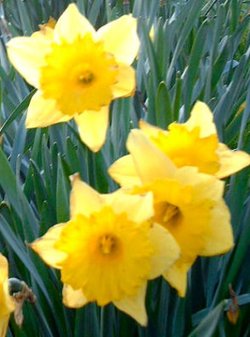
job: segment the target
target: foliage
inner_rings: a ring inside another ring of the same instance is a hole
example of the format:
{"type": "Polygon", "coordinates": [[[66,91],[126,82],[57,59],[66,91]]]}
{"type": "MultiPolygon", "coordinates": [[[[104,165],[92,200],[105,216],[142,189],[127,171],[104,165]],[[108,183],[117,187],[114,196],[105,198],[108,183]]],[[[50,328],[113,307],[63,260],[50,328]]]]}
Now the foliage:
{"type": "Polygon", "coordinates": [[[24,125],[26,109],[34,92],[14,70],[7,61],[5,44],[11,36],[29,35],[51,16],[58,18],[70,1],[45,0],[35,1],[6,0],[0,3],[0,69],[1,129],[2,145],[0,149],[0,194],[1,198],[0,217],[0,250],[9,260],[11,276],[20,278],[30,285],[37,297],[36,305],[26,304],[24,308],[25,321],[22,330],[18,328],[12,318],[7,337],[55,336],[79,337],[136,336],[143,337],[166,336],[170,337],[249,336],[250,292],[249,254],[250,250],[250,226],[249,168],[244,170],[227,180],[226,201],[230,208],[235,239],[235,247],[231,253],[210,259],[199,258],[189,274],[189,290],[185,299],[180,299],[172,289],[160,278],[149,284],[146,303],[149,316],[148,328],[142,328],[127,316],[110,305],[101,310],[94,303],[81,310],[71,310],[64,307],[61,300],[61,284],[59,274],[46,266],[31,250],[28,244],[56,223],[69,220],[70,175],[78,171],[83,179],[100,192],[108,192],[115,189],[116,185],[107,174],[107,169],[117,158],[126,153],[125,143],[130,129],[136,127],[140,118],[165,128],[173,120],[184,121],[188,118],[192,106],[197,99],[206,102],[213,111],[220,139],[232,148],[236,147],[250,152],[249,120],[250,116],[250,68],[249,1],[237,0],[202,1],[192,0],[169,1],[133,0],[129,1],[115,0],[79,0],[75,2],[96,28],[125,13],[132,12],[139,20],[138,29],[141,42],[141,49],[137,60],[134,64],[137,74],[137,89],[134,98],[119,99],[112,104],[110,124],[106,144],[98,154],[92,154],[81,141],[72,122],[41,129],[26,129],[24,125]],[[237,295],[240,314],[237,322],[234,326],[229,322],[226,313],[232,306],[229,283],[237,295]],[[152,39],[149,34],[153,26],[155,31],[152,39]]]}

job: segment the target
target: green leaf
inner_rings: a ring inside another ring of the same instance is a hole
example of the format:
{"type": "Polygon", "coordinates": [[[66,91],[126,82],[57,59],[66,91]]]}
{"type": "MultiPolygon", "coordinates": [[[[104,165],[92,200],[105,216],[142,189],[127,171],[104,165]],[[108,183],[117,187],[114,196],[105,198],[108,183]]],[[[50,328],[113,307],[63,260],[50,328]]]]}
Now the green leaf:
{"type": "Polygon", "coordinates": [[[35,90],[32,91],[32,92],[27,95],[24,99],[14,110],[10,116],[5,122],[1,128],[0,129],[0,135],[2,135],[10,125],[19,115],[21,113],[25,110],[26,110],[29,105],[31,99],[35,92],[35,90]]]}
{"type": "Polygon", "coordinates": [[[68,178],[65,174],[63,169],[61,157],[59,155],[58,157],[58,162],[57,181],[56,198],[56,202],[57,222],[59,223],[68,221],[69,217],[69,190],[70,190],[68,178]]]}
{"type": "Polygon", "coordinates": [[[166,129],[169,124],[174,121],[173,114],[171,100],[170,95],[165,83],[161,82],[158,87],[158,89],[156,93],[156,103],[155,101],[156,112],[155,110],[156,116],[157,126],[162,127],[160,128],[166,129]]]}
{"type": "Polygon", "coordinates": [[[188,336],[189,337],[213,337],[217,327],[220,320],[225,307],[225,301],[223,301],[220,303],[211,311],[208,314],[200,323],[188,336]]]}

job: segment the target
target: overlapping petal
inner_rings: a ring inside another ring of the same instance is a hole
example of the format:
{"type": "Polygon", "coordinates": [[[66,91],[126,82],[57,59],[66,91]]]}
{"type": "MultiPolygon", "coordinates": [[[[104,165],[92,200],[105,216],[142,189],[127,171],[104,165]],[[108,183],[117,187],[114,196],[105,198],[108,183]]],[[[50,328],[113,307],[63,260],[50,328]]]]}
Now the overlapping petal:
{"type": "Polygon", "coordinates": [[[100,40],[104,41],[105,50],[115,56],[116,60],[120,63],[127,65],[131,64],[137,55],[140,43],[136,32],[137,20],[130,15],[125,15],[114,21],[110,22],[102,27],[97,31],[97,36],[100,40]]]}
{"type": "Polygon", "coordinates": [[[12,39],[8,42],[7,47],[8,56],[10,61],[27,82],[37,88],[39,87],[40,68],[46,64],[45,56],[48,54],[51,48],[51,37],[47,35],[34,33],[31,37],[16,37],[12,39]]]}
{"type": "Polygon", "coordinates": [[[178,244],[172,235],[164,227],[157,224],[154,224],[151,229],[150,234],[151,239],[155,250],[155,252],[151,260],[151,266],[150,279],[153,279],[161,275],[171,267],[178,259],[180,255],[180,248],[178,244]]]}
{"type": "Polygon", "coordinates": [[[79,308],[83,306],[88,302],[81,289],[75,290],[69,285],[65,284],[64,283],[63,290],[63,302],[67,307],[72,308],[79,308]]]}
{"type": "Polygon", "coordinates": [[[62,40],[66,40],[71,43],[80,36],[84,36],[87,33],[95,34],[95,30],[88,20],[83,16],[81,14],[78,10],[75,4],[70,4],[60,17],[57,22],[54,29],[54,40],[59,43],[62,40]]]}
{"type": "Polygon", "coordinates": [[[213,120],[213,115],[211,111],[208,106],[204,103],[200,101],[196,102],[191,112],[191,116],[185,124],[185,125],[190,131],[198,127],[200,131],[200,137],[203,138],[213,135],[218,133],[217,132],[216,127],[213,120]]]}
{"type": "Polygon", "coordinates": [[[224,201],[220,200],[213,209],[211,216],[211,219],[208,224],[207,229],[207,233],[203,237],[203,248],[199,255],[203,256],[212,256],[225,253],[232,249],[234,239],[233,238],[233,234],[232,229],[228,225],[231,219],[229,210],[224,201]]]}
{"type": "Polygon", "coordinates": [[[221,179],[229,176],[233,174],[250,165],[250,155],[247,153],[243,151],[238,151],[240,150],[234,151],[230,150],[225,144],[220,143],[217,150],[218,155],[220,159],[220,167],[218,171],[216,172],[216,176],[221,179]]]}
{"type": "Polygon", "coordinates": [[[169,283],[169,284],[177,290],[180,297],[184,297],[186,295],[187,285],[187,278],[188,272],[195,260],[195,258],[187,260],[181,257],[180,256],[179,260],[164,273],[163,276],[169,283]]]}
{"type": "Polygon", "coordinates": [[[138,292],[133,296],[124,298],[124,299],[118,301],[114,301],[115,306],[122,311],[126,313],[132,317],[143,326],[147,326],[147,315],[145,307],[146,284],[146,281],[138,290],[138,292]]]}
{"type": "Polygon", "coordinates": [[[15,307],[14,303],[11,298],[9,294],[8,283],[8,264],[7,260],[4,256],[0,254],[0,337],[5,337],[7,331],[10,314],[14,311],[15,307]]]}
{"type": "Polygon", "coordinates": [[[153,180],[151,179],[155,176],[156,171],[158,179],[165,178],[166,176],[170,177],[173,175],[175,168],[174,164],[155,146],[146,138],[140,130],[132,130],[128,137],[127,144],[128,149],[132,155],[136,170],[140,178],[143,183],[146,183],[153,180]]]}
{"type": "Polygon", "coordinates": [[[126,65],[119,65],[118,68],[118,74],[116,79],[116,83],[112,86],[112,90],[113,98],[126,97],[131,96],[134,94],[135,88],[135,83],[136,81],[135,76],[135,72],[133,68],[126,65]]]}
{"type": "Polygon", "coordinates": [[[111,165],[108,170],[109,174],[111,175],[114,180],[122,186],[125,186],[129,188],[135,186],[137,186],[141,184],[140,178],[138,177],[137,172],[135,166],[135,164],[131,155],[127,155],[120,158],[111,165]]]}
{"type": "Polygon", "coordinates": [[[80,114],[75,116],[75,120],[78,126],[79,133],[82,140],[87,146],[91,148],[92,151],[97,152],[103,145],[105,141],[109,120],[109,106],[105,106],[98,111],[85,111],[80,114]]]}
{"type": "Polygon", "coordinates": [[[91,213],[99,211],[101,207],[105,204],[100,195],[92,188],[81,180],[78,174],[71,177],[72,185],[72,189],[70,197],[70,209],[71,217],[74,218],[78,214],[82,214],[88,217],[91,213]]]}
{"type": "Polygon", "coordinates": [[[112,193],[101,196],[107,205],[112,205],[115,212],[120,213],[126,213],[129,219],[138,223],[142,223],[146,221],[152,217],[154,213],[153,204],[153,197],[152,193],[147,193],[143,198],[138,195],[132,195],[128,194],[125,190],[120,189],[112,193]]]}
{"type": "Polygon", "coordinates": [[[40,238],[31,243],[30,246],[36,253],[40,255],[45,262],[49,265],[55,268],[61,268],[61,264],[67,257],[67,256],[64,252],[60,251],[55,248],[55,244],[60,237],[62,231],[65,225],[66,224],[62,223],[52,227],[40,238]]]}
{"type": "Polygon", "coordinates": [[[26,125],[27,128],[42,127],[46,127],[55,124],[59,122],[63,122],[72,119],[72,116],[66,115],[61,113],[58,109],[54,100],[50,99],[45,99],[42,94],[41,91],[37,91],[32,98],[27,112],[26,125]]]}

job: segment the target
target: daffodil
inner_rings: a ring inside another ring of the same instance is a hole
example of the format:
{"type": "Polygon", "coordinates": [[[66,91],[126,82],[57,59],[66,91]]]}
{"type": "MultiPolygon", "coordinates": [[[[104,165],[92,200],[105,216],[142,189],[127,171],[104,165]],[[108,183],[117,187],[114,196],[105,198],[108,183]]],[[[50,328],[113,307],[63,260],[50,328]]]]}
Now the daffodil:
{"type": "Polygon", "coordinates": [[[82,141],[93,151],[98,151],[104,143],[108,125],[109,105],[114,98],[133,96],[135,88],[135,73],[131,65],[138,52],[139,42],[136,30],[136,19],[129,15],[125,15],[105,25],[96,31],[87,19],[81,15],[75,4],[70,4],[55,24],[49,24],[42,27],[40,31],[36,32],[29,37],[16,37],[10,40],[7,46],[9,59],[22,76],[33,86],[38,89],[31,101],[27,113],[26,126],[30,128],[47,126],[74,118],[77,124],[82,141]]]}
{"type": "Polygon", "coordinates": [[[38,253],[47,264],[61,270],[61,277],[64,284],[63,293],[63,301],[66,306],[77,308],[83,306],[89,302],[96,301],[98,305],[103,306],[112,302],[115,306],[133,317],[142,325],[146,325],[147,318],[144,304],[147,280],[152,279],[167,271],[179,256],[179,247],[169,232],[161,226],[151,224],[150,220],[153,214],[152,194],[147,192],[144,196],[136,195],[128,195],[121,190],[102,196],[78,178],[74,176],[70,202],[71,212],[71,217],[68,222],[55,225],[41,238],[32,243],[31,247],[38,253]]]}
{"type": "Polygon", "coordinates": [[[13,312],[15,308],[14,302],[9,294],[8,275],[8,263],[6,259],[3,255],[0,254],[0,337],[5,337],[7,330],[9,319],[11,312],[13,312]]]}
{"type": "Polygon", "coordinates": [[[140,130],[132,130],[128,138],[127,145],[130,155],[120,159],[112,165],[109,171],[112,177],[132,194],[152,192],[154,197],[154,212],[153,221],[160,224],[170,232],[180,246],[181,252],[179,259],[162,275],[177,290],[180,296],[185,296],[187,284],[187,273],[198,256],[210,256],[225,253],[233,247],[233,237],[230,222],[230,213],[223,199],[224,182],[211,175],[200,173],[196,167],[187,166],[178,168],[170,158],[160,149],[140,130]]]}
{"type": "Polygon", "coordinates": [[[168,131],[163,130],[149,124],[144,121],[140,121],[140,128],[147,137],[167,156],[174,162],[177,167],[190,166],[196,166],[200,172],[206,173],[214,175],[218,178],[224,178],[242,169],[250,164],[250,155],[242,151],[232,151],[224,144],[219,142],[216,127],[213,121],[213,114],[205,103],[197,102],[194,106],[189,119],[186,123],[173,123],[169,126],[168,131]]]}

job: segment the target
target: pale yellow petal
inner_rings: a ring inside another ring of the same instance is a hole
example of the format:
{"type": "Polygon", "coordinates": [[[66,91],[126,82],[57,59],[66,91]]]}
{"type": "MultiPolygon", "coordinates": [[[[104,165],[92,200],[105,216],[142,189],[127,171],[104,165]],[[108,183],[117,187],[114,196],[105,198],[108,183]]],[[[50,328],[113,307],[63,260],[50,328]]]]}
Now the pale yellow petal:
{"type": "Polygon", "coordinates": [[[150,231],[150,241],[152,242],[154,249],[154,254],[152,258],[152,264],[151,268],[150,279],[156,278],[168,270],[171,265],[179,258],[180,254],[180,250],[179,246],[172,235],[162,226],[157,224],[154,224],[150,231]]]}
{"type": "Polygon", "coordinates": [[[138,53],[140,43],[136,32],[137,28],[137,20],[130,15],[124,15],[118,19],[111,22],[102,27],[97,31],[97,35],[99,39],[103,40],[106,51],[114,55],[116,59],[119,63],[130,65],[133,61],[138,53]]]}
{"type": "Polygon", "coordinates": [[[133,158],[135,164],[136,170],[141,179],[143,183],[149,183],[155,180],[170,178],[172,177],[176,170],[176,169],[172,161],[162,152],[148,140],[141,130],[134,129],[130,133],[127,142],[127,147],[133,158]]]}
{"type": "Polygon", "coordinates": [[[220,167],[219,171],[216,172],[216,177],[220,178],[224,178],[237,172],[246,167],[250,165],[250,155],[247,153],[243,151],[233,151],[228,148],[225,144],[220,143],[217,152],[220,162],[220,167]]]}
{"type": "Polygon", "coordinates": [[[132,195],[125,192],[127,191],[120,189],[110,194],[104,195],[103,196],[105,199],[107,204],[112,205],[112,207],[117,214],[126,213],[129,219],[135,222],[140,223],[148,220],[152,217],[154,213],[153,202],[153,197],[152,193],[148,193],[142,196],[138,195],[132,195]]]}
{"type": "Polygon", "coordinates": [[[82,214],[88,217],[92,213],[97,211],[101,208],[104,203],[99,193],[97,192],[88,185],[82,181],[81,181],[79,176],[78,175],[74,175],[72,179],[72,189],[70,197],[70,208],[71,218],[72,218],[79,214],[82,214]]]}
{"type": "Polygon", "coordinates": [[[45,56],[50,50],[51,43],[51,39],[46,36],[41,34],[39,34],[29,37],[16,37],[10,40],[7,44],[7,50],[8,56],[10,61],[20,74],[24,77],[27,82],[37,88],[39,87],[40,68],[46,64],[45,60],[45,56]]]}
{"type": "Polygon", "coordinates": [[[191,112],[191,116],[187,122],[185,124],[188,128],[188,130],[193,130],[194,128],[199,127],[200,129],[200,137],[204,138],[217,133],[215,125],[213,121],[213,115],[211,111],[207,105],[205,103],[198,101],[194,106],[191,112]]]}
{"type": "Polygon", "coordinates": [[[64,284],[63,289],[63,301],[64,305],[70,308],[79,308],[83,306],[88,302],[82,291],[83,290],[77,289],[79,290],[74,290],[70,285],[64,284]]]}
{"type": "Polygon", "coordinates": [[[60,122],[64,122],[69,120],[73,117],[66,115],[62,114],[56,107],[55,101],[51,99],[44,99],[41,92],[37,91],[32,98],[27,112],[26,125],[27,128],[46,127],[60,122]]]}
{"type": "Polygon", "coordinates": [[[54,37],[56,42],[60,42],[61,40],[65,40],[69,42],[73,41],[80,36],[84,36],[87,33],[95,34],[95,30],[89,21],[80,13],[75,4],[70,4],[60,17],[57,22],[55,26],[54,33],[54,37]]]}
{"type": "Polygon", "coordinates": [[[8,263],[6,258],[1,254],[0,255],[0,284],[1,284],[5,281],[7,280],[8,276],[8,263]]]}
{"type": "Polygon", "coordinates": [[[98,152],[105,142],[108,125],[109,119],[109,107],[105,106],[98,111],[85,111],[79,115],[75,116],[76,123],[77,123],[81,139],[93,152],[98,152]]]}
{"type": "Polygon", "coordinates": [[[187,185],[195,187],[196,192],[193,196],[193,203],[195,200],[198,204],[200,200],[219,200],[222,198],[225,184],[225,182],[219,180],[214,176],[202,173],[198,173],[197,167],[182,167],[177,170],[174,178],[179,181],[183,185],[187,185]]]}
{"type": "Polygon", "coordinates": [[[137,322],[143,326],[147,326],[147,315],[145,307],[146,284],[146,282],[145,281],[145,284],[140,288],[139,289],[136,295],[132,297],[127,297],[122,300],[118,301],[114,301],[114,305],[120,310],[126,313],[130,316],[134,318],[137,322]]]}
{"type": "Polygon", "coordinates": [[[187,274],[194,261],[195,260],[185,261],[186,260],[180,258],[175,264],[168,269],[168,271],[163,274],[163,276],[170,285],[177,290],[178,294],[180,297],[184,297],[186,295],[187,285],[187,274]]]}
{"type": "Polygon", "coordinates": [[[112,90],[113,98],[126,97],[131,96],[134,94],[136,83],[135,76],[135,72],[133,68],[129,66],[125,65],[119,65],[118,69],[118,73],[116,83],[112,86],[112,90]]]}
{"type": "Polygon", "coordinates": [[[127,155],[120,158],[116,161],[109,167],[108,171],[111,177],[118,183],[122,186],[130,187],[137,186],[141,184],[140,178],[138,176],[133,159],[131,155],[127,155]]]}
{"type": "Polygon", "coordinates": [[[67,254],[54,248],[54,246],[56,242],[60,237],[63,228],[64,228],[65,224],[63,222],[62,224],[58,224],[52,227],[40,238],[34,241],[34,242],[28,245],[49,265],[55,268],[61,269],[61,263],[67,258],[67,254]]]}
{"type": "Polygon", "coordinates": [[[233,234],[231,225],[230,220],[230,213],[228,208],[223,200],[217,203],[215,208],[213,210],[210,221],[207,226],[206,231],[203,238],[204,246],[199,255],[204,256],[212,256],[225,253],[229,251],[233,246],[233,234]]]}
{"type": "Polygon", "coordinates": [[[8,325],[9,319],[9,315],[7,315],[0,318],[0,337],[5,337],[7,332],[8,325]]]}
{"type": "Polygon", "coordinates": [[[0,319],[0,331],[5,329],[5,324],[7,324],[9,315],[14,309],[15,307],[11,297],[9,296],[8,281],[8,264],[7,260],[4,256],[0,254],[0,316],[2,320],[2,322],[0,319]],[[4,322],[7,321],[7,323],[4,322]]]}
{"type": "Polygon", "coordinates": [[[159,135],[159,133],[167,134],[168,132],[163,130],[158,127],[152,125],[143,120],[140,120],[139,122],[139,126],[140,128],[147,137],[150,138],[157,139],[159,135]]]}

